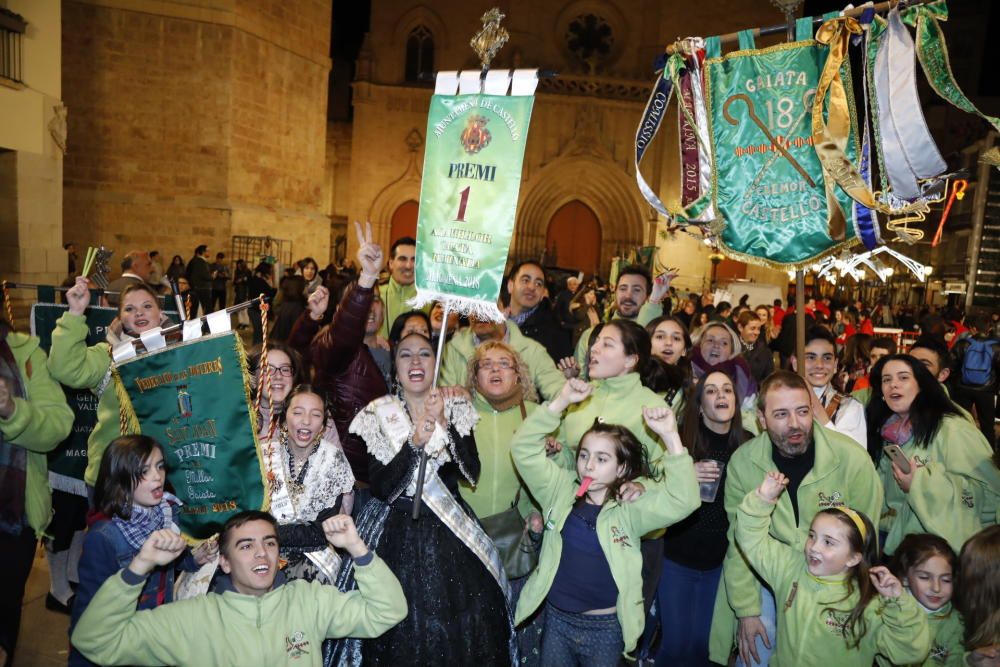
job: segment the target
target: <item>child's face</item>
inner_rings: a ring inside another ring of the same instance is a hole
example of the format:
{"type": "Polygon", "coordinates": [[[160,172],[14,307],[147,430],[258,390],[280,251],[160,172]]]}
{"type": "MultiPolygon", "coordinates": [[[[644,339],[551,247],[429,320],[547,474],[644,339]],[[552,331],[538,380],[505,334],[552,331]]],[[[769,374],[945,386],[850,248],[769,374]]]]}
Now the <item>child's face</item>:
{"type": "Polygon", "coordinates": [[[820,514],[814,518],[804,550],[808,571],[815,576],[828,576],[841,574],[860,563],[862,556],[851,547],[849,539],[849,529],[843,522],[828,514],[820,514]]]}
{"type": "Polygon", "coordinates": [[[324,427],[324,406],[321,397],[312,393],[302,393],[294,396],[288,408],[286,418],[286,424],[290,441],[297,447],[304,448],[311,447],[323,431],[324,427]]]}
{"type": "Polygon", "coordinates": [[[947,604],[951,599],[953,593],[952,568],[947,559],[940,555],[936,554],[923,562],[910,568],[905,579],[905,583],[917,600],[926,608],[935,611],[947,604]]]}
{"type": "Polygon", "coordinates": [[[163,495],[163,487],[166,475],[163,456],[161,451],[157,446],[143,463],[141,478],[133,490],[133,502],[144,507],[155,507],[161,503],[163,495]]]}
{"type": "Polygon", "coordinates": [[[616,442],[609,436],[602,433],[587,433],[581,442],[577,458],[577,471],[580,478],[589,477],[593,480],[589,488],[590,493],[599,493],[603,496],[609,485],[613,484],[624,472],[624,465],[620,465],[616,452],[616,442]]]}

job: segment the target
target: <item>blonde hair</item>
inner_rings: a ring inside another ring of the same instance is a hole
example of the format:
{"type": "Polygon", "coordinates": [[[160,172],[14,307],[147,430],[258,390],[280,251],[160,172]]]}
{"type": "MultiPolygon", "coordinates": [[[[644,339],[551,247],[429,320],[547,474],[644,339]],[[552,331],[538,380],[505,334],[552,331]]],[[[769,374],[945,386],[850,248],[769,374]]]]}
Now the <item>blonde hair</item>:
{"type": "Polygon", "coordinates": [[[466,387],[473,394],[476,390],[476,376],[479,363],[487,352],[494,350],[498,350],[509,354],[514,361],[520,386],[523,388],[522,400],[538,402],[538,395],[528,365],[517,352],[508,344],[502,341],[488,340],[479,345],[468,362],[467,366],[466,387]]]}

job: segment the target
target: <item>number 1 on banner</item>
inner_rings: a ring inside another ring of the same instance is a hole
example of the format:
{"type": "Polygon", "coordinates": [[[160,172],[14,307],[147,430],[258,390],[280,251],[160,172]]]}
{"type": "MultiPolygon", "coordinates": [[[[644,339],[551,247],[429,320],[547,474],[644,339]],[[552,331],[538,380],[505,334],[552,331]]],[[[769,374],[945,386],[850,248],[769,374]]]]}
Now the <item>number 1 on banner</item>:
{"type": "Polygon", "coordinates": [[[464,190],[461,191],[461,197],[457,215],[455,221],[462,222],[466,222],[465,217],[471,186],[467,186],[464,190]]]}

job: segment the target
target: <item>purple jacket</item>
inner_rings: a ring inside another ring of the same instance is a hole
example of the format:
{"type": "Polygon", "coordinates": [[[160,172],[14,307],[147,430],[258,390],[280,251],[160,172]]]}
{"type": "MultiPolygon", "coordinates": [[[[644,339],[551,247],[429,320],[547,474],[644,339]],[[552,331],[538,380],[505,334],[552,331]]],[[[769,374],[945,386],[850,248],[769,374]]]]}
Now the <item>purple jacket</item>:
{"type": "Polygon", "coordinates": [[[367,484],[369,480],[367,449],[362,439],[348,432],[348,428],[355,415],[371,401],[388,393],[384,379],[375,361],[364,342],[366,321],[374,293],[374,288],[365,289],[355,284],[344,296],[331,323],[320,330],[320,323],[312,319],[307,310],[298,318],[287,341],[289,345],[309,359],[314,369],[313,385],[328,396],[332,406],[334,422],[343,448],[356,479],[367,484]]]}

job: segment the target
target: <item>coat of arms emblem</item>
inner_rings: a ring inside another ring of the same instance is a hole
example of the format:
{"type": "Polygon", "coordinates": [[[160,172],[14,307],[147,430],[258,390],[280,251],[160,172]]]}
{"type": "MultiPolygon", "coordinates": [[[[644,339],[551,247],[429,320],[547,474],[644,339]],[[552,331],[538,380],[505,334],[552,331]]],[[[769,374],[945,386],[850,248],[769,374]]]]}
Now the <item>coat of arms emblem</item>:
{"type": "Polygon", "coordinates": [[[491,138],[491,134],[485,127],[489,120],[481,115],[473,115],[468,118],[467,125],[461,135],[461,143],[468,154],[475,154],[490,144],[491,138]]]}

